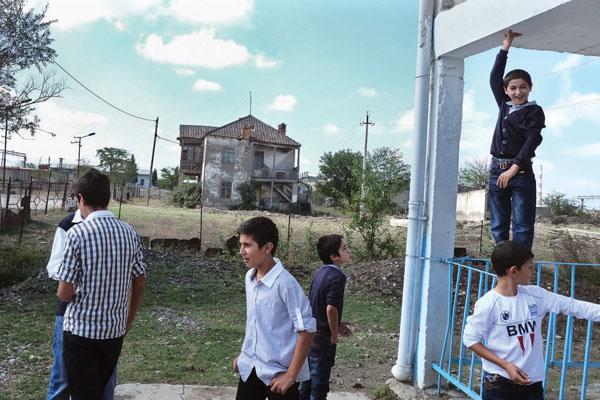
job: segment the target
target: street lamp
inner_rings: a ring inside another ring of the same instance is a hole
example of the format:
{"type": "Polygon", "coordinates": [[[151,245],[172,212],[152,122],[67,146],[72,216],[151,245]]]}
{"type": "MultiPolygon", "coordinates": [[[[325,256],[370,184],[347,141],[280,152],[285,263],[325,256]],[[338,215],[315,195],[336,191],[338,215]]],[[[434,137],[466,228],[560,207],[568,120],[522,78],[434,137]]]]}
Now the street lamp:
{"type": "Polygon", "coordinates": [[[81,140],[84,138],[95,135],[95,132],[92,132],[88,134],[83,136],[75,136],[73,137],[77,140],[70,143],[74,144],[77,143],[78,145],[78,150],[77,169],[77,178],[79,178],[80,172],[80,154],[82,145],[81,144],[81,140]]]}
{"type": "Polygon", "coordinates": [[[7,152],[8,129],[9,111],[19,108],[31,102],[32,100],[28,98],[21,100],[12,105],[7,105],[5,109],[5,127],[4,146],[3,157],[2,180],[2,187],[4,190],[5,186],[6,164],[7,152]]]}

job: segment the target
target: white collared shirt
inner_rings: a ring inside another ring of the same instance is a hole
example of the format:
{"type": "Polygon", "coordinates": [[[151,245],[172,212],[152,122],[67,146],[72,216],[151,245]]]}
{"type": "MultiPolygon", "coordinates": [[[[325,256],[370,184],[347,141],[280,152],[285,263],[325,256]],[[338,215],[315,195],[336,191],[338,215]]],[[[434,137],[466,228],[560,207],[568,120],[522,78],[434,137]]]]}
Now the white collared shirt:
{"type": "Polygon", "coordinates": [[[79,336],[92,339],[108,339],[123,336],[125,332],[129,301],[129,296],[133,279],[146,273],[139,238],[132,226],[117,219],[110,211],[102,210],[89,214],[85,220],[69,230],[66,237],[63,257],[58,274],[60,280],[73,284],[76,288],[75,295],[67,307],[64,317],[63,329],[79,336]]]}
{"type": "MultiPolygon", "coordinates": [[[[242,380],[246,381],[254,368],[259,379],[268,386],[274,377],[287,371],[292,360],[296,344],[298,331],[316,332],[316,321],[312,314],[308,300],[295,278],[284,268],[279,259],[274,258],[276,264],[260,281],[256,280],[256,269],[250,269],[245,277],[247,316],[245,336],[241,353],[238,360],[238,367],[242,380]]],[[[307,361],[305,360],[297,378],[298,383],[310,378],[307,361]]]]}
{"type": "Polygon", "coordinates": [[[70,215],[61,221],[55,232],[51,253],[47,266],[48,277],[55,280],[58,280],[58,271],[63,258],[63,251],[68,229],[68,227],[64,225],[77,224],[83,221],[84,219],[79,209],[77,209],[74,214],[72,219],[68,222],[70,215]]]}

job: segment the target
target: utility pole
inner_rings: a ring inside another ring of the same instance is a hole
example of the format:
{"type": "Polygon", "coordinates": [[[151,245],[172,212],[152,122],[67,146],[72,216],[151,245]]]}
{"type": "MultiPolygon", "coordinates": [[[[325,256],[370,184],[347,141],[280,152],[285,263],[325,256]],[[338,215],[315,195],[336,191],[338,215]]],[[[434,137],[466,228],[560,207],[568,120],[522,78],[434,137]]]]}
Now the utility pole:
{"type": "Polygon", "coordinates": [[[73,144],[78,144],[78,150],[77,169],[77,178],[81,177],[80,176],[80,154],[82,145],[81,144],[81,140],[84,138],[95,135],[95,132],[94,132],[89,133],[89,134],[81,136],[74,136],[74,140],[75,138],[77,140],[70,142],[73,144]]]}
{"type": "Polygon", "coordinates": [[[363,154],[362,173],[362,183],[361,187],[360,206],[361,217],[364,206],[365,190],[365,185],[364,183],[367,164],[367,160],[368,138],[368,132],[369,126],[373,126],[375,124],[369,121],[369,113],[367,110],[366,115],[366,120],[360,124],[365,126],[365,133],[364,150],[363,154]]]}
{"type": "Polygon", "coordinates": [[[157,117],[155,121],[155,128],[153,144],[152,151],[150,169],[150,177],[148,186],[147,191],[146,205],[148,206],[149,204],[150,195],[150,191],[152,184],[152,179],[153,167],[155,151],[156,142],[158,137],[157,131],[158,129],[159,117],[157,117]]]}

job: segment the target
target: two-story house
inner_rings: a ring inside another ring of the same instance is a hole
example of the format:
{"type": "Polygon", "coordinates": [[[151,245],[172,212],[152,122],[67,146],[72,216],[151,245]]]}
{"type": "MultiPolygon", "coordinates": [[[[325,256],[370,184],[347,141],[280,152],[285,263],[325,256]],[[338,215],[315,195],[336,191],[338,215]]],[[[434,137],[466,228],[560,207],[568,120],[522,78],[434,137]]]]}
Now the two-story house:
{"type": "Polygon", "coordinates": [[[241,203],[241,197],[237,189],[241,183],[252,182],[255,187],[258,207],[284,209],[297,201],[297,193],[300,150],[301,144],[287,136],[286,124],[280,124],[276,129],[252,116],[252,114],[220,127],[193,125],[180,125],[179,141],[181,146],[180,169],[181,176],[195,176],[202,188],[202,203],[208,206],[227,207],[241,203]]]}

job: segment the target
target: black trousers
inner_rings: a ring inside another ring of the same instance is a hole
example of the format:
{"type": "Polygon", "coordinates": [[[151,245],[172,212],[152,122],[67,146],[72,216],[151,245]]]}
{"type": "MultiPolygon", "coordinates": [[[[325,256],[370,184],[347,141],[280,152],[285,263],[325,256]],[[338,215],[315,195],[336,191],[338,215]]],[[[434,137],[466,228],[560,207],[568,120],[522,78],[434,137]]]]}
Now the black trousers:
{"type": "Polygon", "coordinates": [[[69,392],[72,400],[101,400],[104,389],[116,365],[121,352],[123,337],[111,339],[90,339],[75,335],[70,332],[63,331],[63,357],[67,374],[69,392]]]}
{"type": "Polygon", "coordinates": [[[287,390],[285,394],[277,394],[270,391],[269,387],[262,382],[257,376],[254,368],[245,383],[240,377],[236,396],[236,400],[262,400],[266,399],[273,400],[299,400],[299,382],[296,383],[287,390]]]}

